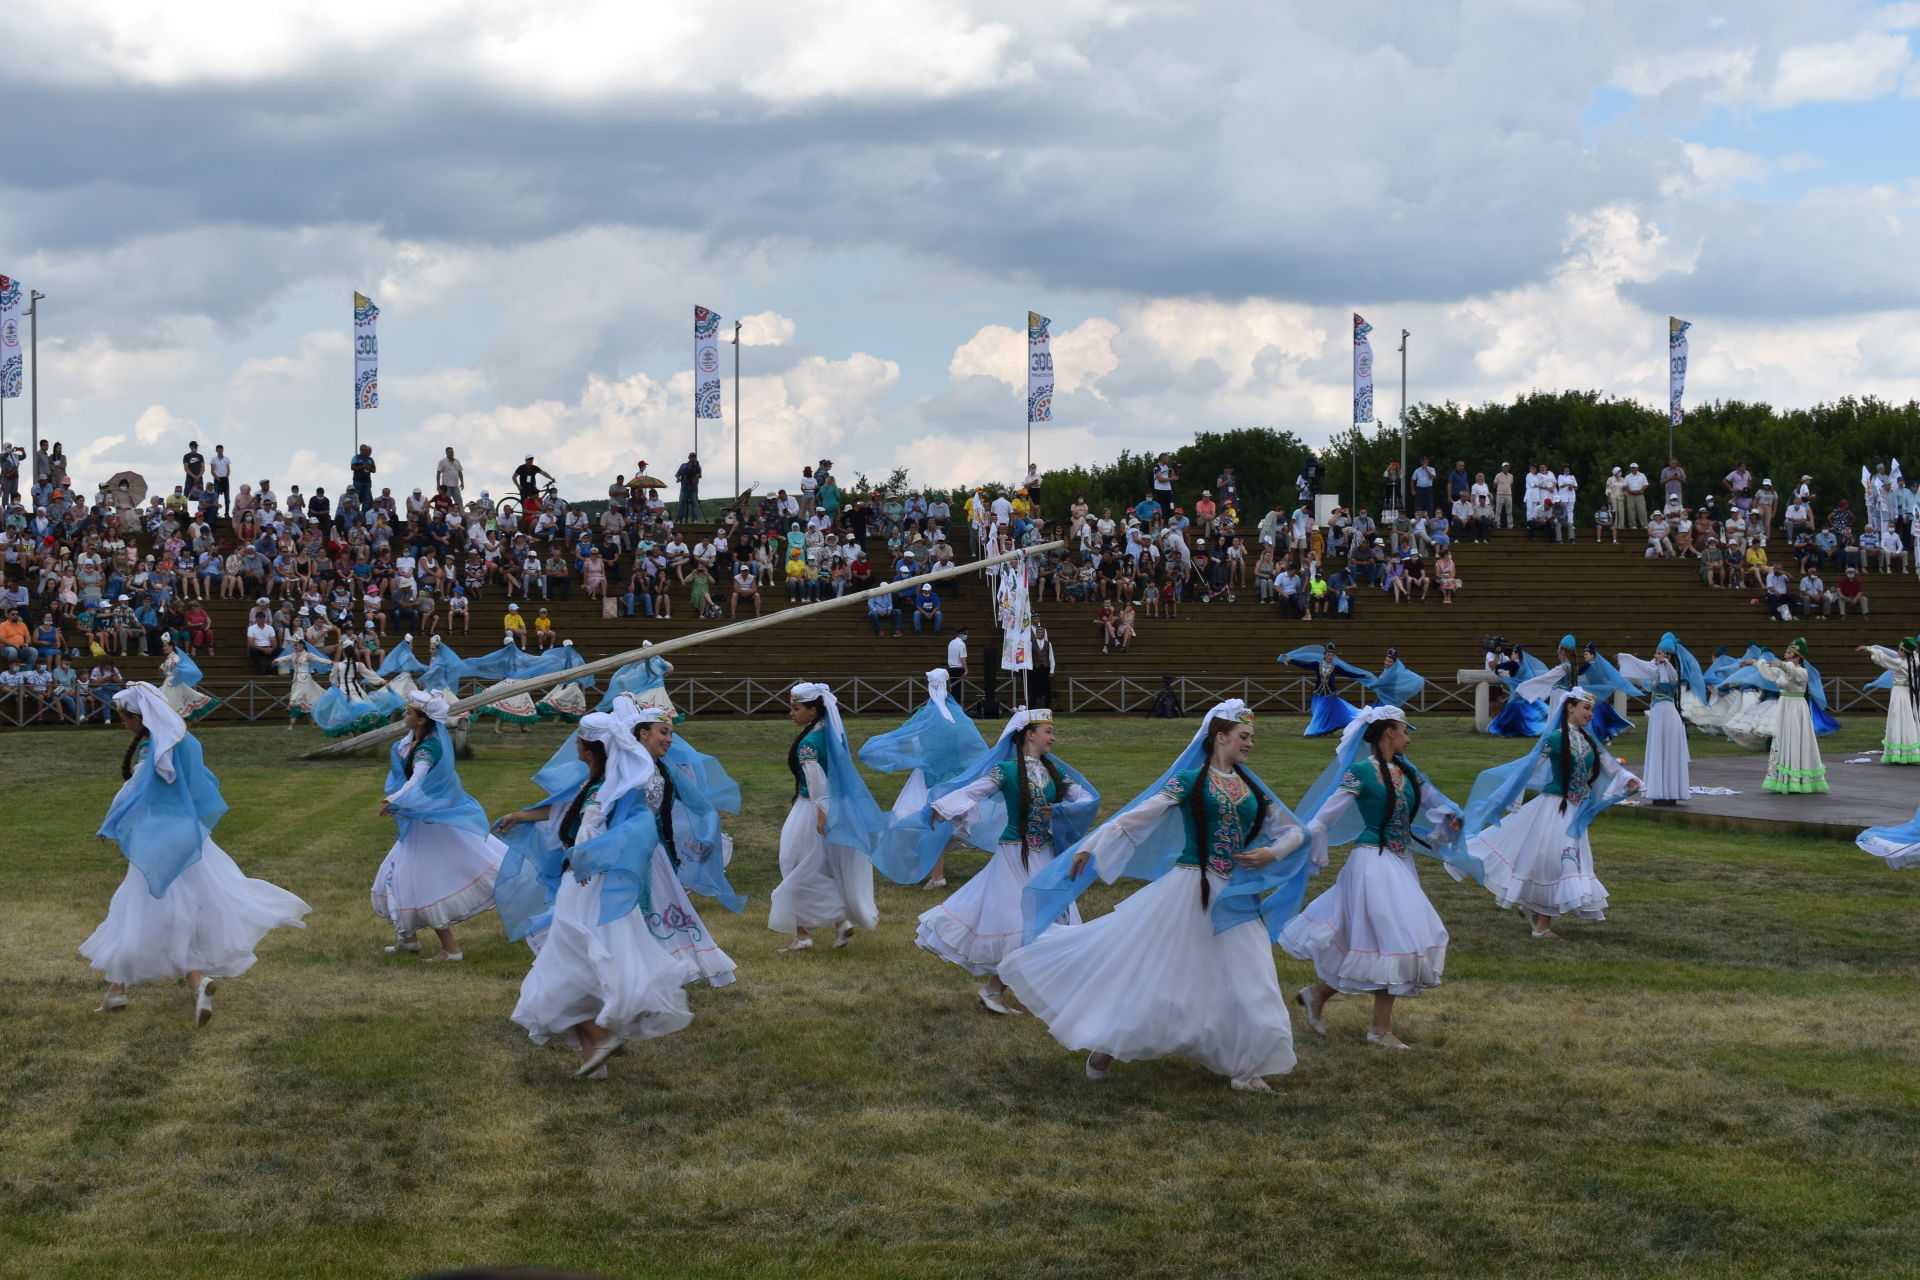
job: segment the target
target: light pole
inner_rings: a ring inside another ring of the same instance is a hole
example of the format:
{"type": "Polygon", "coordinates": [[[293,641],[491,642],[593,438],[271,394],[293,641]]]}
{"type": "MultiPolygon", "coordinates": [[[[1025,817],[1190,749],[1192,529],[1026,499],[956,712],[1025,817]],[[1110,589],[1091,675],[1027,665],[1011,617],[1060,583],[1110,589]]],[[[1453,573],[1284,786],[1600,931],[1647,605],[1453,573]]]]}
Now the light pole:
{"type": "Polygon", "coordinates": [[[30,359],[33,373],[30,405],[31,459],[38,455],[38,435],[37,414],[38,392],[37,334],[38,322],[38,303],[47,296],[36,290],[30,290],[30,306],[28,312],[30,323],[30,359]]]}
{"type": "Polygon", "coordinates": [[[735,376],[734,380],[735,394],[735,481],[734,492],[737,505],[741,492],[740,483],[741,423],[740,408],[741,332],[743,322],[736,320],[732,341],[735,351],[735,376]]]}

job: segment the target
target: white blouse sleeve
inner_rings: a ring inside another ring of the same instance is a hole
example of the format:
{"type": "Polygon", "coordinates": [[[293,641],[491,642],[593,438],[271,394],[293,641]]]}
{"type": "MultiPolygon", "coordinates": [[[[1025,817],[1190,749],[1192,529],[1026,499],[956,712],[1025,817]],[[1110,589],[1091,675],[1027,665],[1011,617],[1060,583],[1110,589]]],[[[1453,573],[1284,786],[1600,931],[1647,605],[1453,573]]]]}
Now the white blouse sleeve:
{"type": "Polygon", "coordinates": [[[431,763],[423,755],[415,760],[410,774],[407,780],[398,790],[387,797],[388,803],[398,803],[406,799],[424,785],[424,781],[431,768],[431,763]]]}
{"type": "Polygon", "coordinates": [[[804,761],[801,766],[809,799],[819,808],[825,809],[832,798],[825,769],[818,761],[804,761]]]}
{"type": "Polygon", "coordinates": [[[582,844],[605,833],[606,828],[604,811],[597,796],[582,805],[579,825],[575,839],[575,844],[582,844]]]}
{"type": "Polygon", "coordinates": [[[969,784],[934,801],[932,807],[936,816],[942,820],[956,823],[963,828],[981,803],[999,791],[1000,785],[989,772],[969,784]]]}
{"type": "Polygon", "coordinates": [[[1658,682],[1660,678],[1660,670],[1656,664],[1623,652],[1616,655],[1615,664],[1624,675],[1631,679],[1658,682]]]}
{"type": "Polygon", "coordinates": [[[1129,811],[1119,815],[1098,827],[1086,839],[1082,849],[1092,857],[1097,872],[1102,880],[1110,883],[1118,878],[1151,830],[1165,818],[1179,801],[1162,790],[1129,811]]]}
{"type": "Polygon", "coordinates": [[[1883,646],[1873,645],[1868,647],[1868,657],[1878,666],[1889,671],[1903,672],[1905,668],[1905,661],[1893,650],[1883,646]]]}
{"type": "Polygon", "coordinates": [[[1607,778],[1607,783],[1602,793],[1602,799],[1609,799],[1639,785],[1641,780],[1621,765],[1611,751],[1603,748],[1597,755],[1602,778],[1607,778]]]}
{"type": "Polygon", "coordinates": [[[1076,782],[1069,782],[1066,793],[1061,803],[1074,803],[1096,799],[1092,793],[1076,782]]]}
{"type": "Polygon", "coordinates": [[[1557,681],[1568,672],[1567,663],[1560,663],[1539,675],[1517,684],[1514,690],[1519,696],[1529,701],[1538,701],[1549,695],[1557,681]]]}

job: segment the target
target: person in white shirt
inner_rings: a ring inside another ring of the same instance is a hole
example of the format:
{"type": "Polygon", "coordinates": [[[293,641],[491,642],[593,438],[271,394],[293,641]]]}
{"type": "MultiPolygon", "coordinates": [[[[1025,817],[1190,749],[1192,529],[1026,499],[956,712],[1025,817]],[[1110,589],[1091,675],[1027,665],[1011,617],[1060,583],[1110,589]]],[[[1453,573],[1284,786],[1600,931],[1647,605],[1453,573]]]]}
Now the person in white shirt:
{"type": "Polygon", "coordinates": [[[949,696],[956,706],[963,704],[962,681],[968,670],[968,630],[963,626],[957,630],[947,647],[947,667],[949,696]]]}
{"type": "Polygon", "coordinates": [[[232,460],[224,451],[224,445],[215,445],[215,455],[208,461],[208,470],[213,482],[214,491],[220,500],[223,515],[230,514],[231,505],[230,480],[232,469],[232,460]]]}
{"type": "Polygon", "coordinates": [[[417,528],[422,526],[427,522],[428,504],[420,487],[415,487],[406,500],[406,513],[409,524],[417,528]]]}
{"type": "Polygon", "coordinates": [[[1650,483],[1650,478],[1644,474],[1636,462],[1629,464],[1628,472],[1623,481],[1626,498],[1626,527],[1646,528],[1648,521],[1648,514],[1645,495],[1650,483]]]}
{"type": "Polygon", "coordinates": [[[277,630],[262,613],[256,613],[254,620],[246,629],[249,659],[256,674],[263,675],[271,673],[279,647],[277,630]]]}
{"type": "Polygon", "coordinates": [[[1905,542],[1897,530],[1890,524],[1881,539],[1880,553],[1882,558],[1883,572],[1892,573],[1897,562],[1904,572],[1910,567],[1910,560],[1905,542]]]}
{"type": "Polygon", "coordinates": [[[1790,541],[1804,529],[1812,533],[1813,512],[1809,504],[1802,498],[1796,495],[1786,508],[1784,516],[1786,537],[1790,541]]]}
{"type": "Polygon", "coordinates": [[[437,461],[435,479],[438,492],[447,497],[455,510],[463,506],[461,492],[464,483],[464,467],[456,457],[454,448],[450,446],[445,449],[444,457],[437,461]]]}
{"type": "Polygon", "coordinates": [[[1576,517],[1578,482],[1569,465],[1564,465],[1556,480],[1556,497],[1568,543],[1574,541],[1574,524],[1576,517]]]}

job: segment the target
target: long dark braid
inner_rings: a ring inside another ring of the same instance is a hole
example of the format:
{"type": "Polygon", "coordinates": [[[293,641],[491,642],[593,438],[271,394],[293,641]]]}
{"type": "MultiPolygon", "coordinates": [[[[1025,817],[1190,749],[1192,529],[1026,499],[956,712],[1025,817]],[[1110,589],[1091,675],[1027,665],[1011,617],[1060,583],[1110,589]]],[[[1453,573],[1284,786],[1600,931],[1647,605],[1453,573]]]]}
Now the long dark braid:
{"type": "Polygon", "coordinates": [[[663,785],[659,821],[659,834],[672,866],[677,870],[681,864],[673,832],[672,812],[676,791],[672,777],[671,769],[663,758],[656,763],[663,785]]]}
{"type": "Polygon", "coordinates": [[[122,781],[130,780],[133,771],[135,755],[140,744],[148,739],[151,732],[143,722],[138,732],[134,734],[124,755],[121,767],[122,781]]]}
{"type": "MultiPolygon", "coordinates": [[[[1029,848],[1026,839],[1026,831],[1033,804],[1031,784],[1025,765],[1026,757],[1025,748],[1031,725],[1016,731],[1012,738],[1015,751],[1013,763],[1018,777],[1018,812],[1015,816],[1014,826],[1020,843],[1023,870],[1028,866],[1029,848]]],[[[1063,776],[1049,754],[1043,754],[1039,759],[1054,786],[1056,797],[1063,796],[1066,784],[1063,776]]]]}
{"type": "Polygon", "coordinates": [[[1910,701],[1916,709],[1920,711],[1920,649],[1906,648],[1904,654],[1910,701]]]}
{"type": "MultiPolygon", "coordinates": [[[[1565,813],[1570,789],[1572,764],[1571,735],[1575,730],[1569,725],[1569,713],[1573,700],[1569,699],[1562,704],[1559,725],[1559,738],[1556,749],[1557,772],[1562,780],[1562,790],[1559,807],[1560,812],[1565,813]]],[[[1590,786],[1600,771],[1597,751],[1590,762],[1590,770],[1587,780],[1590,786]]]]}
{"type": "MultiPolygon", "coordinates": [[[[1213,740],[1218,734],[1232,731],[1238,722],[1222,719],[1209,720],[1205,738],[1206,748],[1201,766],[1186,798],[1194,832],[1196,853],[1199,860],[1200,878],[1199,894],[1202,910],[1210,906],[1210,889],[1207,859],[1207,846],[1210,834],[1207,795],[1210,779],[1213,740]]],[[[1255,784],[1251,774],[1237,762],[1233,767],[1234,774],[1256,799],[1256,810],[1251,830],[1244,833],[1248,842],[1241,847],[1248,847],[1264,825],[1268,804],[1265,793],[1255,784]]]]}
{"type": "Polygon", "coordinates": [[[804,704],[813,709],[815,714],[812,722],[801,728],[791,743],[787,755],[787,766],[794,780],[792,799],[798,800],[803,778],[803,773],[798,755],[800,744],[808,734],[820,727],[825,715],[825,705],[823,699],[815,699],[804,704]]]}
{"type": "Polygon", "coordinates": [[[576,840],[580,818],[591,786],[604,780],[607,761],[607,749],[603,743],[592,741],[584,741],[589,753],[592,757],[589,776],[577,790],[564,815],[559,831],[563,845],[571,849],[576,840]]]}

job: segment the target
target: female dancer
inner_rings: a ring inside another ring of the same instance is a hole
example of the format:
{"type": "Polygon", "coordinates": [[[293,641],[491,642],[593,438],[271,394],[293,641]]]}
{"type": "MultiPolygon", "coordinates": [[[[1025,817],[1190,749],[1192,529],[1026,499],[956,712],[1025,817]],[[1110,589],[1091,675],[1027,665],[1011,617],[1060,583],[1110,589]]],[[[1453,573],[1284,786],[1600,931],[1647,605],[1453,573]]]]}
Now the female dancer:
{"type": "MultiPolygon", "coordinates": [[[[1521,683],[1516,689],[1520,696],[1534,700],[1546,699],[1547,720],[1554,721],[1568,691],[1577,685],[1599,695],[1615,692],[1638,693],[1601,657],[1591,643],[1582,650],[1573,634],[1567,634],[1559,642],[1556,665],[1521,683]]],[[[1596,700],[1592,732],[1603,744],[1632,726],[1608,702],[1596,700]]]]}
{"type": "Polygon", "coordinates": [[[194,1025],[203,1027],[212,1018],[215,980],[244,974],[255,962],[254,946],[276,927],[302,927],[311,908],[298,897],[263,880],[247,878],[210,835],[227,809],[215,778],[205,767],[200,746],[164,694],[146,682],[134,682],[113,696],[113,705],[133,736],[121,767],[123,782],[97,834],[117,842],[130,868],[112,898],[107,917],[78,949],[109,982],[99,1013],[125,1009],[129,984],[184,977],[195,996],[194,1025]]]}
{"type": "Polygon", "coordinates": [[[1874,663],[1885,671],[1891,685],[1883,739],[1882,764],[1920,764],[1920,697],[1920,636],[1901,638],[1898,651],[1881,646],[1857,646],[1856,652],[1866,653],[1874,663]]]}
{"type": "Polygon", "coordinates": [[[462,788],[455,766],[453,747],[446,728],[448,708],[443,695],[416,692],[410,695],[404,722],[409,733],[393,745],[380,815],[394,817],[400,834],[378,870],[371,892],[372,911],[394,926],[397,942],[385,948],[387,954],[420,953],[417,931],[423,925],[434,930],[442,949],[427,962],[452,962],[464,959],[452,926],[494,907],[494,884],[505,847],[491,835],[484,811],[462,788]]]}
{"type": "Polygon", "coordinates": [[[814,929],[833,928],[836,948],[847,946],[857,928],[875,929],[878,922],[871,857],[884,821],[851,757],[835,697],[824,683],[800,683],[791,690],[790,718],[800,729],[789,748],[787,764],[795,785],[793,803],[781,832],[779,851],[781,882],[772,892],[768,928],[793,937],[780,952],[811,949],[814,929]]]}
{"type": "Polygon", "coordinates": [[[618,698],[614,717],[626,726],[656,767],[642,787],[642,796],[656,823],[659,835],[651,859],[651,904],[644,918],[651,936],[669,956],[693,965],[692,982],[703,979],[716,988],[734,983],[737,965],[719,946],[697,912],[688,893],[687,883],[702,884],[688,873],[691,862],[711,861],[720,875],[731,855],[731,842],[720,833],[718,814],[692,770],[676,766],[671,752],[676,742],[671,711],[638,707],[630,697],[618,698]]]}
{"type": "Polygon", "coordinates": [[[418,660],[413,650],[411,634],[406,634],[387,653],[376,673],[386,681],[387,690],[403,700],[419,686],[415,679],[428,669],[418,660]]]}
{"type": "Polygon", "coordinates": [[[1809,651],[1805,638],[1796,638],[1789,646],[1784,661],[1747,658],[1739,665],[1750,666],[1779,689],[1778,717],[1771,743],[1768,768],[1762,788],[1781,794],[1825,793],[1829,788],[1808,700],[1810,677],[1806,664],[1809,651]]]}
{"type": "MultiPolygon", "coordinates": [[[[953,704],[948,694],[949,672],[942,667],[926,672],[927,700],[897,729],[868,739],[857,754],[860,762],[881,773],[908,773],[908,779],[894,805],[889,830],[893,830],[902,816],[924,810],[930,788],[958,778],[986,749],[986,743],[971,719],[953,704]]],[[[923,887],[930,889],[944,887],[944,847],[951,830],[937,832],[940,849],[923,887]]]]}
{"type": "MultiPolygon", "coordinates": [[[[577,723],[590,710],[586,695],[586,685],[592,681],[590,676],[549,687],[536,702],[536,711],[544,718],[554,718],[566,723],[577,723]]],[[[573,640],[562,640],[562,651],[571,652],[574,646],[573,640]]]]}
{"type": "Polygon", "coordinates": [[[1690,795],[1689,752],[1685,725],[1678,708],[1681,687],[1684,683],[1704,705],[1706,694],[1704,674],[1698,663],[1670,631],[1663,635],[1651,662],[1623,652],[1617,655],[1618,666],[1629,678],[1650,683],[1650,697],[1646,754],[1647,793],[1656,806],[1686,802],[1690,795]]]}
{"type": "Polygon", "coordinates": [[[1321,1012],[1336,993],[1374,996],[1368,1043],[1401,1050],[1409,1047],[1392,1032],[1395,999],[1440,985],[1449,934],[1421,888],[1410,845],[1417,842],[1460,864],[1460,810],[1409,762],[1405,754],[1413,729],[1396,706],[1377,705],[1360,712],[1346,730],[1334,762],[1309,791],[1301,806],[1318,862],[1331,842],[1356,841],[1334,885],[1302,909],[1278,934],[1277,943],[1286,953],[1313,964],[1319,980],[1296,996],[1313,1031],[1328,1034],[1321,1012]],[[1422,841],[1422,810],[1439,833],[1433,846],[1422,841]]]}
{"type": "MultiPolygon", "coordinates": [[[[509,723],[519,726],[522,732],[527,732],[540,721],[541,716],[532,695],[526,692],[519,692],[479,707],[472,714],[493,719],[495,734],[502,732],[502,725],[509,723]]],[[[513,633],[507,633],[501,650],[474,661],[478,664],[500,657],[512,659],[516,664],[523,653],[514,642],[513,633]]],[[[506,677],[482,689],[482,697],[502,685],[522,678],[510,668],[506,677]]]]}
{"type": "Polygon", "coordinates": [[[1522,692],[1523,687],[1532,684],[1547,668],[1518,644],[1507,650],[1504,640],[1496,638],[1495,649],[1489,652],[1487,664],[1508,690],[1505,705],[1489,722],[1487,732],[1496,736],[1537,738],[1549,724],[1545,704],[1522,692]]]}
{"type": "Polygon", "coordinates": [[[1426,683],[1424,677],[1414,672],[1401,661],[1397,647],[1388,647],[1380,674],[1362,682],[1374,696],[1377,705],[1405,708],[1418,696],[1426,683]]]}
{"type": "Polygon", "coordinates": [[[565,806],[553,803],[510,814],[500,821],[502,831],[523,823],[540,822],[546,836],[563,850],[551,917],[511,1018],[539,1045],[556,1035],[570,1035],[583,1057],[575,1078],[605,1078],[607,1061],[630,1039],[652,1038],[682,1029],[693,1020],[683,987],[698,976],[692,961],[670,954],[649,932],[644,908],[651,896],[653,850],[660,840],[656,811],[642,801],[646,787],[659,781],[655,762],[620,716],[594,712],[580,721],[575,750],[589,772],[565,806]]]}
{"type": "Polygon", "coordinates": [[[1038,938],[1008,954],[1000,964],[1000,977],[1070,1050],[1088,1049],[1088,1078],[1103,1079],[1110,1063],[1182,1055],[1227,1078],[1236,1090],[1268,1091],[1265,1075],[1288,1073],[1295,1063],[1290,1022],[1263,917],[1283,918],[1296,910],[1311,866],[1298,821],[1245,765],[1253,746],[1253,717],[1246,704],[1235,699],[1212,708],[1189,745],[1157,783],[1038,875],[1027,891],[1027,930],[1038,938]],[[1109,882],[1124,873],[1153,881],[1103,916],[1077,927],[1050,927],[1095,874],[1109,882]],[[1264,904],[1243,892],[1277,885],[1264,904]]]}
{"type": "Polygon", "coordinates": [[[162,656],[160,668],[163,678],[160,693],[170,708],[187,723],[193,723],[205,717],[221,705],[219,700],[196,688],[203,675],[195,662],[179,650],[171,633],[163,630],[161,634],[162,656]]]}
{"type": "Polygon", "coordinates": [[[1330,643],[1323,646],[1301,646],[1281,656],[1280,660],[1315,673],[1316,681],[1311,702],[1312,716],[1302,736],[1317,737],[1340,732],[1355,714],[1356,708],[1336,694],[1339,675],[1364,684],[1374,679],[1372,675],[1339,659],[1336,646],[1330,643]]]}
{"type": "MultiPolygon", "coordinates": [[[[986,981],[975,995],[986,1011],[1001,1015],[1019,1012],[1007,1004],[1005,985],[998,973],[1000,962],[1022,942],[1023,892],[1031,876],[1086,833],[1100,798],[1083,777],[1052,754],[1056,736],[1051,710],[1018,708],[997,741],[961,777],[937,788],[929,806],[933,815],[973,843],[995,840],[995,852],[986,867],[942,903],[919,916],[916,945],[986,981]]],[[[1069,908],[1067,924],[1079,924],[1077,908],[1069,908]]]]}
{"type": "Polygon", "coordinates": [[[1467,814],[1468,855],[1483,871],[1482,882],[1502,909],[1517,908],[1528,918],[1534,939],[1558,939],[1552,924],[1560,916],[1603,921],[1608,894],[1594,873],[1591,847],[1585,833],[1597,811],[1640,789],[1640,779],[1623,770],[1592,732],[1595,696],[1577,685],[1564,697],[1552,727],[1520,761],[1483,772],[1475,783],[1467,814]],[[1509,814],[1530,787],[1540,794],[1509,814]]]}
{"type": "Polygon", "coordinates": [[[329,673],[331,687],[323,694],[314,708],[313,720],[326,737],[334,738],[350,736],[385,725],[394,713],[405,709],[407,703],[387,690],[355,638],[349,635],[343,639],[338,657],[329,673]]]}
{"type": "Polygon", "coordinates": [[[292,678],[287,700],[289,731],[299,720],[311,718],[324,694],[313,674],[316,670],[323,673],[331,672],[333,663],[313,650],[303,639],[295,639],[283,657],[291,666],[292,678]]]}

